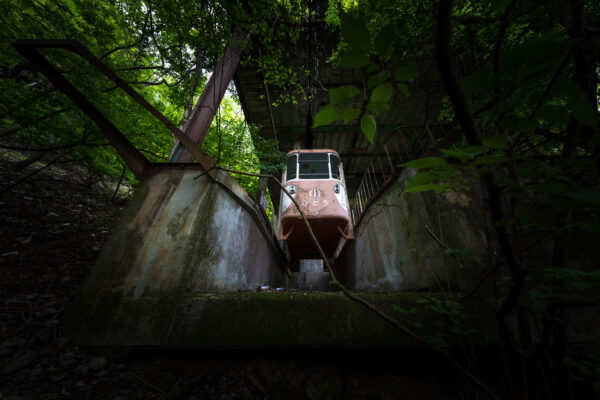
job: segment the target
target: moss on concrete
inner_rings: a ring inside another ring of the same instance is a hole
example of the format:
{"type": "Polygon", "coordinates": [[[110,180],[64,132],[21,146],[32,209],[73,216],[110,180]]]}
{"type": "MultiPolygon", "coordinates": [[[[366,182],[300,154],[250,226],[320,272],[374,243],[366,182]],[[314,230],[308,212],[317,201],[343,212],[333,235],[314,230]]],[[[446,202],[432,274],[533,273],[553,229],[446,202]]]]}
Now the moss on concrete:
{"type": "MultiPolygon", "coordinates": [[[[135,299],[113,295],[107,295],[87,310],[89,318],[84,325],[80,319],[64,321],[66,330],[76,342],[88,345],[145,346],[171,346],[197,348],[325,347],[382,348],[416,348],[422,346],[359,304],[338,293],[290,292],[225,292],[221,293],[181,293],[175,297],[147,297],[135,299]]],[[[418,330],[421,335],[440,335],[440,316],[418,301],[433,298],[437,294],[407,293],[388,294],[366,294],[362,296],[382,310],[400,319],[403,323],[412,328],[411,324],[422,325],[418,330]],[[408,316],[395,310],[399,308],[414,311],[408,316]]]]}

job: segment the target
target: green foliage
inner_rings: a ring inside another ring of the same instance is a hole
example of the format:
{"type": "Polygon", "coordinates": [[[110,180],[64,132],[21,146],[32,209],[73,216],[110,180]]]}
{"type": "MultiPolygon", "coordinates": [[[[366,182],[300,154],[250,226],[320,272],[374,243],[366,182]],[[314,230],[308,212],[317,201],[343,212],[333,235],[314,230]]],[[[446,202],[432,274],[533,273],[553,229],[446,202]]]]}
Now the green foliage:
{"type": "MultiPolygon", "coordinates": [[[[508,237],[502,246],[498,262],[506,270],[498,285],[506,290],[487,300],[494,311],[526,315],[531,326],[542,326],[560,337],[569,324],[549,314],[549,309],[578,296],[595,299],[600,283],[597,265],[582,266],[594,252],[573,255],[570,241],[594,238],[600,231],[600,143],[598,67],[598,43],[587,36],[592,28],[589,22],[600,19],[600,7],[594,2],[586,1],[569,4],[556,0],[535,4],[506,0],[496,0],[491,2],[456,1],[452,10],[450,46],[451,56],[459,82],[459,97],[464,96],[467,109],[441,91],[442,102],[436,105],[437,121],[456,122],[456,115],[465,115],[473,121],[475,132],[466,124],[456,129],[466,129],[465,135],[444,148],[436,149],[439,155],[410,161],[399,166],[418,170],[405,187],[404,192],[459,190],[464,187],[486,187],[485,196],[494,196],[495,203],[493,224],[497,234],[505,232],[508,237]],[[528,246],[546,254],[542,263],[528,246]],[[508,254],[515,259],[502,258],[508,254]]],[[[328,11],[341,18],[342,38],[334,59],[339,67],[361,69],[367,83],[351,107],[375,119],[380,113],[389,112],[389,101],[396,93],[409,97],[412,88],[431,83],[432,75],[424,76],[422,59],[434,59],[435,9],[440,2],[399,2],[391,0],[382,2],[357,1],[354,7],[339,8],[332,0],[328,11]]],[[[599,372],[595,348],[590,357],[583,352],[573,352],[563,361],[575,370],[577,379],[589,379],[599,372]]],[[[441,315],[454,313],[459,319],[465,312],[437,302],[426,304],[441,315]]],[[[471,252],[452,249],[443,252],[454,257],[471,257],[471,252]]],[[[506,341],[520,343],[520,335],[505,331],[506,341]]],[[[548,343],[538,341],[528,351],[539,352],[539,345],[548,351],[548,343]]],[[[429,342],[443,348],[445,339],[434,335],[429,342]]],[[[373,130],[362,131],[373,142],[373,130]]],[[[407,318],[412,311],[395,309],[407,318]]],[[[338,103],[336,112],[343,115],[345,108],[338,103]]],[[[423,328],[418,321],[412,328],[423,328]]],[[[504,323],[505,314],[498,322],[504,323]]]]}
{"type": "Polygon", "coordinates": [[[437,295],[425,296],[416,300],[413,307],[402,308],[395,305],[393,307],[393,311],[402,314],[403,323],[416,332],[434,347],[445,349],[449,348],[449,342],[454,338],[459,337],[463,339],[478,333],[477,329],[470,325],[473,322],[469,319],[469,315],[461,302],[456,300],[449,296],[443,298],[437,295]],[[423,323],[423,315],[427,316],[427,324],[423,323]]]}
{"type": "MultiPolygon", "coordinates": [[[[264,139],[258,135],[258,127],[246,123],[240,106],[237,99],[232,96],[226,96],[223,100],[218,114],[208,131],[203,144],[203,148],[214,160],[218,160],[219,164],[233,170],[256,174],[273,172],[283,167],[284,154],[278,150],[275,141],[264,139]]],[[[255,196],[258,188],[258,178],[237,174],[233,175],[236,180],[251,196],[255,196]]]]}
{"type": "MultiPolygon", "coordinates": [[[[294,71],[283,68],[283,60],[290,56],[282,51],[281,40],[293,41],[299,35],[296,31],[266,24],[265,20],[278,13],[283,27],[291,21],[297,23],[307,8],[298,2],[253,3],[248,11],[233,3],[196,4],[189,1],[171,3],[131,1],[94,3],[80,0],[70,1],[40,1],[13,0],[0,3],[0,17],[4,28],[1,32],[0,93],[0,133],[5,146],[30,149],[46,149],[69,153],[67,158],[86,165],[93,173],[118,179],[122,172],[123,162],[98,129],[84,114],[40,74],[36,73],[10,45],[18,38],[74,38],[81,42],[174,123],[178,125],[200,94],[214,65],[238,28],[242,30],[252,29],[254,45],[261,46],[262,59],[248,57],[242,61],[261,64],[270,83],[295,85],[294,71]]],[[[152,116],[102,75],[71,53],[56,49],[42,51],[86,97],[151,161],[167,161],[173,143],[171,134],[152,116]]],[[[223,138],[222,161],[240,160],[228,165],[259,172],[277,163],[272,158],[272,144],[265,144],[242,121],[239,114],[229,114],[225,104],[220,129],[223,138]],[[253,148],[250,136],[255,136],[253,148]]],[[[206,146],[211,154],[217,155],[215,137],[216,126],[213,122],[206,146]]],[[[256,185],[246,178],[239,178],[241,185],[252,191],[256,185]]],[[[127,170],[126,179],[134,181],[132,174],[127,170]]]]}
{"type": "Polygon", "coordinates": [[[377,129],[376,115],[390,109],[390,102],[393,95],[394,87],[405,96],[409,96],[409,84],[418,74],[415,62],[403,58],[407,51],[401,52],[394,51],[400,44],[410,43],[411,39],[416,37],[416,31],[408,26],[408,20],[401,18],[415,15],[417,4],[404,4],[400,15],[393,1],[377,5],[366,2],[345,2],[330,0],[327,12],[327,21],[332,25],[341,26],[341,39],[337,52],[333,58],[339,67],[363,70],[367,76],[367,85],[363,90],[357,89],[353,102],[340,101],[340,91],[344,91],[343,87],[330,90],[330,104],[319,111],[315,117],[314,127],[331,124],[342,118],[344,123],[349,123],[360,116],[360,126],[363,133],[370,142],[374,143],[377,129]],[[385,18],[385,10],[398,17],[392,21],[385,18]],[[337,107],[330,107],[333,103],[337,107]],[[365,113],[365,109],[371,113],[365,113]]]}

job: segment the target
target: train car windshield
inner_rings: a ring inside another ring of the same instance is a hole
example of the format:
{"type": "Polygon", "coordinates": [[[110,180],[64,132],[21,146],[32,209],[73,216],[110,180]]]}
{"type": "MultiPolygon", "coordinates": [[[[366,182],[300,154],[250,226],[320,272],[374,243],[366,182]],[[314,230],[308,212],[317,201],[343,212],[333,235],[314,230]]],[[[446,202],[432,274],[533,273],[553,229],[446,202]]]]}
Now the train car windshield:
{"type": "Polygon", "coordinates": [[[289,155],[286,159],[286,181],[297,179],[340,179],[340,158],[336,155],[332,153],[301,153],[289,155]]]}
{"type": "Polygon", "coordinates": [[[300,153],[298,162],[299,166],[299,179],[329,179],[329,158],[328,153],[300,153]]]}

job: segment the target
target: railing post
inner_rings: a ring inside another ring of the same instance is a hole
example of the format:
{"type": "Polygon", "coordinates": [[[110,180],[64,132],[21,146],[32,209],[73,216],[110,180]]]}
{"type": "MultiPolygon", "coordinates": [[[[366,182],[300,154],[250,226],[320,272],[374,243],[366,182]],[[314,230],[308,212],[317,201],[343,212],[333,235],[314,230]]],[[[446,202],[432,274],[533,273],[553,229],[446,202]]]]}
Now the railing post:
{"type": "Polygon", "coordinates": [[[396,172],[391,158],[387,147],[387,143],[386,145],[385,143],[384,148],[391,170],[392,177],[396,175],[396,172]]]}
{"type": "Polygon", "coordinates": [[[379,163],[382,174],[384,180],[385,182],[386,176],[386,175],[385,171],[381,162],[381,160],[378,152],[377,157],[378,163],[379,163]]]}

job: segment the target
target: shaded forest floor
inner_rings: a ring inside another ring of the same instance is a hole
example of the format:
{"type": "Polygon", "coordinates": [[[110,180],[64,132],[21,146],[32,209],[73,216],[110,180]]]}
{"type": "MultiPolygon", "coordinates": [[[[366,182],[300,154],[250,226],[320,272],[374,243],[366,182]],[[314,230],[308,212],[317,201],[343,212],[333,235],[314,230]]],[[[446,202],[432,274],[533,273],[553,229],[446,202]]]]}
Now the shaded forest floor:
{"type": "Polygon", "coordinates": [[[19,172],[12,171],[16,161],[5,156],[0,159],[0,372],[0,399],[274,399],[393,399],[397,398],[428,399],[458,398],[464,382],[438,360],[430,359],[421,352],[408,360],[387,352],[327,350],[295,351],[183,351],[103,352],[98,349],[82,349],[61,334],[60,316],[96,259],[126,204],[111,200],[111,194],[88,182],[88,177],[76,168],[48,168],[21,182],[19,181],[44,164],[35,164],[19,172]]]}

